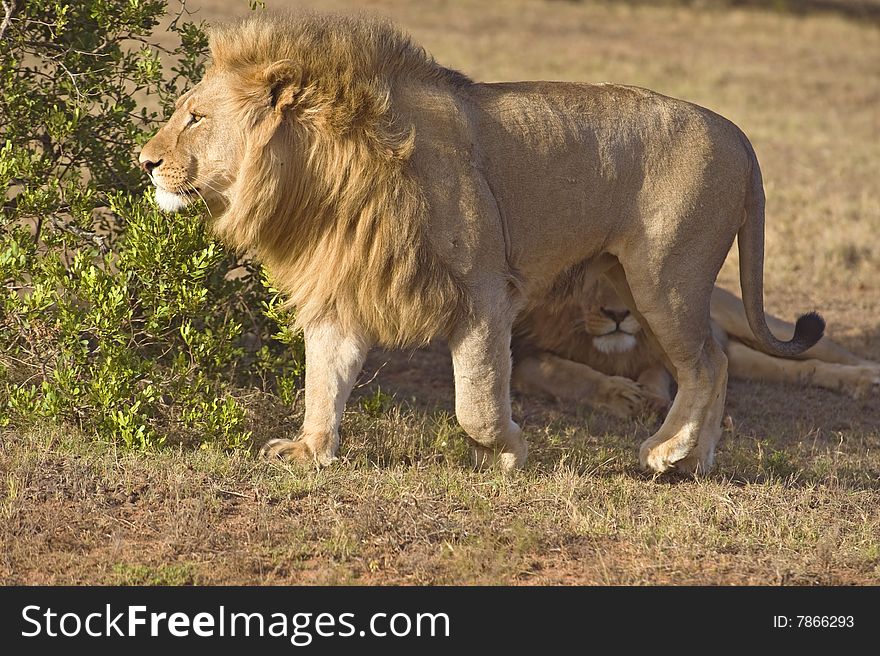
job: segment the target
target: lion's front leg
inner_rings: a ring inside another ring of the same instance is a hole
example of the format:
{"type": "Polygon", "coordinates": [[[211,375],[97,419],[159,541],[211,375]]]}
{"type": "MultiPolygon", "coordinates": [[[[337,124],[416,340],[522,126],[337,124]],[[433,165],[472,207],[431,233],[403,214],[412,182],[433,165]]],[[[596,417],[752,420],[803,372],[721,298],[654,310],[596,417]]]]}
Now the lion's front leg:
{"type": "Polygon", "coordinates": [[[273,439],[266,443],[260,452],[263,456],[326,466],[334,460],[339,440],[339,427],[345,405],[363,365],[369,345],[362,337],[344,333],[336,323],[325,322],[305,330],[306,362],[305,391],[305,417],[300,435],[295,439],[273,439]]]}
{"type": "Polygon", "coordinates": [[[510,389],[511,367],[510,341],[514,312],[507,300],[499,295],[493,304],[475,305],[473,314],[458,328],[450,341],[454,369],[456,414],[460,424],[475,443],[477,465],[482,466],[489,460],[495,460],[505,472],[523,466],[529,450],[520,428],[511,418],[510,389]]]}
{"type": "Polygon", "coordinates": [[[626,418],[636,415],[649,404],[651,397],[640,383],[625,377],[607,375],[579,362],[568,360],[547,352],[540,352],[523,358],[514,368],[513,379],[515,388],[527,394],[549,396],[557,400],[584,403],[619,417],[626,418]]]}

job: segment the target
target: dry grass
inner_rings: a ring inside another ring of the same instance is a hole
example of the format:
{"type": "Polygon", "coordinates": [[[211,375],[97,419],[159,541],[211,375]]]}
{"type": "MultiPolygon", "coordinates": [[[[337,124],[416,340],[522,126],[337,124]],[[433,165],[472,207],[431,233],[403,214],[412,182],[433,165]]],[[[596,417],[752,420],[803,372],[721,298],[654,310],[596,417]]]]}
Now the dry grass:
{"type": "MultiPolygon", "coordinates": [[[[517,477],[471,472],[460,430],[449,414],[452,396],[449,357],[438,346],[412,354],[374,354],[363,379],[382,369],[346,413],[341,464],[319,473],[268,465],[246,455],[175,449],[149,455],[126,453],[67,431],[44,429],[4,435],[0,444],[0,581],[8,583],[704,583],[880,584],[880,399],[854,401],[823,390],[731,382],[727,407],[736,428],[723,439],[717,471],[703,480],[650,480],[635,467],[635,446],[655,427],[652,417],[631,423],[518,398],[515,408],[532,446],[531,465],[517,477]],[[377,387],[394,395],[394,402],[376,394],[377,387]]],[[[800,16],[747,9],[702,11],[682,6],[526,0],[431,2],[370,1],[369,8],[393,16],[442,62],[483,80],[520,79],[609,80],[642,85],[710,107],[738,123],[750,135],[763,166],[768,194],[766,287],[768,308],[784,317],[814,307],[826,314],[832,336],[864,355],[880,360],[880,150],[880,29],[827,13],[800,16]]],[[[294,407],[290,417],[269,420],[255,412],[255,432],[262,440],[296,426],[302,409],[294,407]]],[[[227,2],[205,0],[204,18],[215,19],[227,2]]],[[[720,279],[738,290],[734,257],[720,279]]],[[[305,4],[332,9],[352,7],[354,2],[330,0],[305,4]]]]}
{"type": "Polygon", "coordinates": [[[705,479],[652,481],[636,470],[631,451],[647,427],[634,423],[606,432],[598,418],[552,420],[530,434],[534,459],[528,470],[512,478],[469,471],[460,433],[447,414],[391,410],[374,419],[350,412],[341,465],[319,473],[263,464],[249,457],[205,451],[170,451],[149,456],[121,452],[55,430],[8,439],[0,455],[3,472],[0,539],[0,580],[7,583],[258,584],[299,583],[530,583],[641,584],[646,583],[753,584],[772,583],[825,584],[876,583],[880,578],[880,456],[870,452],[878,436],[856,433],[844,444],[811,443],[779,451],[770,440],[728,439],[719,472],[705,479]]]}

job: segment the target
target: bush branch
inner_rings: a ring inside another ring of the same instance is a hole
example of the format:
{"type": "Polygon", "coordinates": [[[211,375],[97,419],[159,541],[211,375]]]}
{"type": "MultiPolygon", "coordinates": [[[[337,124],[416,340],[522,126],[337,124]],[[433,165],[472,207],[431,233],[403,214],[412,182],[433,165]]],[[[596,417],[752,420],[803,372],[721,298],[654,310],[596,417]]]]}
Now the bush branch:
{"type": "Polygon", "coordinates": [[[65,222],[56,216],[51,216],[51,222],[54,227],[59,230],[73,235],[84,241],[94,244],[99,249],[102,254],[110,253],[110,249],[105,242],[105,237],[82,229],[74,225],[65,222]]]}
{"type": "Polygon", "coordinates": [[[4,11],[4,16],[2,22],[0,25],[0,40],[4,37],[5,33],[11,24],[12,17],[16,9],[16,0],[2,0],[2,3],[4,11]]]}

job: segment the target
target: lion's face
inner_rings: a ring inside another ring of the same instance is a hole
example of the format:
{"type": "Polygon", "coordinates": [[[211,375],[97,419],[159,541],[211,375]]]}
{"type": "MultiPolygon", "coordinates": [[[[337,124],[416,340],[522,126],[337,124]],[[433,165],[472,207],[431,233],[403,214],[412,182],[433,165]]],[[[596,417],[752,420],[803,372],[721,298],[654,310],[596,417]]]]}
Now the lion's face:
{"type": "Polygon", "coordinates": [[[176,212],[201,198],[212,214],[219,214],[228,204],[228,192],[235,179],[244,149],[244,135],[226,89],[226,74],[209,72],[202,81],[178,100],[176,110],[168,121],[142,149],[139,161],[154,183],[157,203],[165,211],[176,212]]]}
{"type": "Polygon", "coordinates": [[[592,338],[593,347],[602,352],[608,354],[627,352],[637,345],[636,335],[641,331],[641,326],[620,298],[609,281],[602,276],[593,294],[589,294],[581,303],[585,330],[592,338]]]}

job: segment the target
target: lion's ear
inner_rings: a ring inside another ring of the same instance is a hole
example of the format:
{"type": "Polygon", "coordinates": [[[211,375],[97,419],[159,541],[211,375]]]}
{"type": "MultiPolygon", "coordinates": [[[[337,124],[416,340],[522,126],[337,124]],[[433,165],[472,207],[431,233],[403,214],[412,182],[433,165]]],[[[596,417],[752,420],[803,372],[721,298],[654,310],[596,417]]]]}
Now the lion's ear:
{"type": "Polygon", "coordinates": [[[276,112],[282,112],[295,104],[298,93],[302,86],[301,73],[293,64],[291,60],[280,60],[269,65],[262,73],[262,79],[268,90],[268,103],[276,112]]]}

